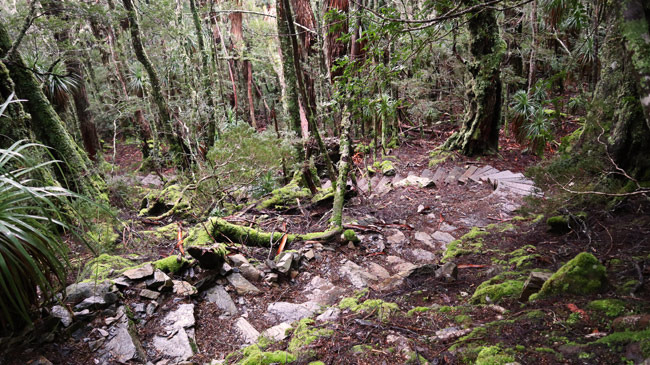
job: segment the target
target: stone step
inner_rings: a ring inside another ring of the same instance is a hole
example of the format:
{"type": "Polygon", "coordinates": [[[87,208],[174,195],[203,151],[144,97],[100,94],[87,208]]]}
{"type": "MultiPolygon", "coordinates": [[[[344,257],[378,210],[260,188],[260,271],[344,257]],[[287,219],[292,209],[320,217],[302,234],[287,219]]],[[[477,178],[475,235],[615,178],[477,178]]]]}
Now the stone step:
{"type": "Polygon", "coordinates": [[[433,181],[436,186],[439,187],[441,186],[448,173],[446,169],[442,167],[439,167],[434,174],[432,178],[433,181]]]}
{"type": "Polygon", "coordinates": [[[464,184],[468,181],[469,177],[473,175],[478,169],[478,167],[476,166],[471,166],[459,177],[458,181],[460,184],[464,184]]]}
{"type": "Polygon", "coordinates": [[[481,176],[481,180],[485,181],[489,181],[493,183],[495,183],[499,180],[503,179],[524,178],[526,177],[523,174],[519,173],[514,173],[509,170],[507,170],[487,175],[481,176]]]}
{"type": "Polygon", "coordinates": [[[499,172],[500,171],[496,169],[489,165],[487,165],[479,169],[471,176],[470,175],[470,179],[478,183],[481,182],[481,177],[499,172]]]}
{"type": "Polygon", "coordinates": [[[454,167],[449,173],[445,179],[444,183],[447,185],[450,184],[457,182],[458,178],[466,171],[463,168],[459,167],[454,167]]]}

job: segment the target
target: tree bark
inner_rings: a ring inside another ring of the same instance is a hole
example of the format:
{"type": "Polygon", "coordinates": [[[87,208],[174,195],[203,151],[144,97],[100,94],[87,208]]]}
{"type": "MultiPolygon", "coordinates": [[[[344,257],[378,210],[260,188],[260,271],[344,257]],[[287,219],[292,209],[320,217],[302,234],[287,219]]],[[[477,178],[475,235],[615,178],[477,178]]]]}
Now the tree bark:
{"type": "Polygon", "coordinates": [[[339,173],[335,189],[335,193],[333,205],[333,211],[331,221],[334,228],[342,229],[342,214],[346,191],[348,174],[351,167],[350,161],[351,155],[351,145],[350,136],[351,124],[349,112],[347,111],[347,107],[344,107],[341,124],[340,147],[339,173]]]}
{"type": "Polygon", "coordinates": [[[190,148],[183,140],[180,131],[175,130],[167,103],[162,93],[162,88],[158,74],[153,65],[149,59],[142,43],[140,31],[136,13],[133,5],[132,0],[122,0],[127,13],[133,48],[137,59],[144,67],[150,79],[153,100],[157,107],[160,120],[167,140],[170,146],[170,150],[178,156],[182,167],[190,167],[192,158],[190,148]]]}
{"type": "MultiPolygon", "coordinates": [[[[101,193],[99,185],[101,178],[89,168],[91,160],[81,151],[67,131],[63,122],[55,111],[50,103],[42,92],[41,86],[33,74],[28,69],[18,51],[14,51],[4,62],[9,72],[9,76],[14,83],[17,96],[21,99],[25,99],[24,105],[31,116],[31,128],[39,141],[52,149],[54,157],[65,162],[60,167],[59,181],[65,186],[69,183],[71,189],[93,198],[99,198],[101,193]]],[[[12,44],[4,24],[0,21],[0,59],[5,57],[12,44]]]]}
{"type": "MultiPolygon", "coordinates": [[[[471,14],[468,23],[470,34],[470,52],[473,58],[467,63],[468,70],[472,77],[467,94],[469,102],[469,108],[465,116],[462,129],[451,136],[442,147],[449,150],[458,150],[467,156],[496,152],[498,148],[499,127],[501,119],[502,95],[502,83],[500,77],[500,69],[505,47],[499,35],[499,30],[495,10],[487,8],[477,13],[471,14]]],[[[475,4],[476,0],[465,0],[464,2],[468,7],[475,4]]]]}

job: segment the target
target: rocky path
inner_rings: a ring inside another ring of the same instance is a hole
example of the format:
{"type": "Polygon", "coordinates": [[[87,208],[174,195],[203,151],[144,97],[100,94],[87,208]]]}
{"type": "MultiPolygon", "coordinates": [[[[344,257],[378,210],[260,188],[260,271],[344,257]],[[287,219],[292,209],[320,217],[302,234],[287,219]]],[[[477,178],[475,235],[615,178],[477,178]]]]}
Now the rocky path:
{"type": "MultiPolygon", "coordinates": [[[[469,165],[412,171],[402,177],[399,173],[376,176],[358,181],[359,196],[349,204],[346,227],[356,231],[356,237],[339,248],[309,241],[297,244],[271,260],[268,249],[259,248],[231,255],[218,272],[206,272],[197,267],[172,274],[164,272],[153,265],[128,270],[109,283],[81,283],[68,287],[66,299],[68,307],[57,306],[53,314],[60,318],[74,338],[88,344],[91,356],[98,363],[144,362],[158,364],[175,364],[190,361],[222,364],[229,353],[265,338],[271,341],[285,341],[298,322],[309,317],[319,323],[334,323],[349,311],[340,305],[341,301],[367,289],[377,293],[389,293],[399,289],[410,277],[424,273],[443,280],[455,280],[458,274],[456,264],[442,262],[449,253],[448,247],[471,228],[485,229],[492,216],[507,221],[525,196],[540,194],[532,182],[521,174],[498,170],[488,165],[469,165]],[[90,325],[80,324],[80,319],[98,315],[90,325]]],[[[458,337],[467,331],[451,328],[437,334],[442,338],[458,337]]]]}

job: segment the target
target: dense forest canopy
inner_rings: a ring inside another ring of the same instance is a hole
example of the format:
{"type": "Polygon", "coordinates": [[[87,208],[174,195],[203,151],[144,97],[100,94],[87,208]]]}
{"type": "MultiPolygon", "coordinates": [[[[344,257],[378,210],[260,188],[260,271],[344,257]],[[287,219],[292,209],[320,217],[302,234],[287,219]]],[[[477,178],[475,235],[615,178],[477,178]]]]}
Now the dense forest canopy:
{"type": "MultiPolygon", "coordinates": [[[[410,363],[444,362],[508,363],[532,355],[507,343],[486,341],[467,314],[481,321],[482,332],[495,324],[487,321],[482,305],[494,306],[501,317],[518,306],[544,313],[550,296],[606,295],[625,308],[610,316],[647,315],[648,308],[635,302],[646,295],[648,194],[650,194],[650,5],[645,0],[5,0],[0,2],[0,287],[8,295],[0,300],[0,346],[20,342],[19,330],[36,333],[61,330],[43,325],[50,316],[91,321],[85,310],[118,320],[106,325],[134,341],[115,344],[109,335],[85,349],[81,358],[100,362],[145,362],[156,353],[174,363],[192,358],[205,362],[227,355],[242,363],[283,363],[327,359],[336,363],[340,350],[304,351],[305,336],[325,347],[348,338],[304,320],[305,303],[318,303],[322,309],[335,303],[303,300],[301,322],[281,321],[294,330],[289,345],[247,340],[253,326],[243,316],[233,323],[211,321],[196,296],[227,295],[219,308],[235,318],[238,311],[224,287],[269,312],[307,274],[328,281],[339,303],[331,308],[358,314],[355,326],[371,326],[363,321],[380,312],[374,331],[402,309],[444,306],[456,314],[454,327],[426,329],[409,321],[391,326],[404,340],[383,340],[401,351],[361,348],[366,361],[383,357],[410,363]],[[167,289],[183,299],[183,305],[199,306],[209,325],[179,327],[185,341],[194,345],[180,356],[158,334],[141,344],[125,315],[144,326],[164,309],[171,316],[167,289]],[[229,326],[250,346],[242,352],[201,336],[210,326],[229,326]],[[443,302],[428,303],[418,286],[432,280],[451,294],[443,302]],[[85,298],[74,289],[87,282],[116,281],[85,298]],[[268,287],[271,299],[250,299],[261,291],[246,279],[268,287]],[[630,262],[631,268],[611,272],[614,260],[630,262]],[[458,285],[458,268],[479,270],[479,275],[461,273],[463,288],[458,285]],[[384,269],[384,257],[401,269],[384,269]],[[434,340],[419,342],[424,333],[435,333],[434,340]],[[342,249],[345,261],[327,256],[342,249]],[[134,316],[129,305],[141,305],[142,312],[134,316]]],[[[626,362],[650,358],[649,326],[635,324],[633,340],[595,335],[577,351],[561,351],[559,344],[532,357],[536,362],[621,357],[621,348],[589,351],[591,345],[626,345],[626,362]]],[[[575,303],[599,307],[586,299],[568,299],[573,322],[563,326],[570,336],[599,327],[618,332],[612,321],[592,322],[575,303]]],[[[57,359],[72,342],[43,351],[57,359]]],[[[251,310],[254,326],[271,324],[251,310]]],[[[542,323],[526,323],[527,328],[542,328],[542,323]]]]}

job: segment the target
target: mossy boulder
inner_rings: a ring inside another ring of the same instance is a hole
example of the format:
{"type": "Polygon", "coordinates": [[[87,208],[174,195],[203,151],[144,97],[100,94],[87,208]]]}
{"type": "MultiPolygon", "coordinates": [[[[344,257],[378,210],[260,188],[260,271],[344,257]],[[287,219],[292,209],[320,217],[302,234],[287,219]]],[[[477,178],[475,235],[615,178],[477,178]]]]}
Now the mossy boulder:
{"type": "Polygon", "coordinates": [[[489,234],[490,232],[484,231],[477,227],[473,227],[469,232],[458,239],[448,243],[441,262],[447,262],[449,259],[474,252],[483,246],[483,240],[481,237],[489,234]]]}
{"type": "Polygon", "coordinates": [[[385,176],[392,176],[396,175],[396,170],[394,166],[392,161],[388,160],[385,160],[380,163],[379,169],[380,167],[381,173],[385,176]]]}
{"type": "Polygon", "coordinates": [[[530,300],[538,299],[565,293],[569,294],[584,295],[595,293],[601,291],[607,284],[606,270],[596,257],[589,253],[583,252],[578,255],[564,265],[556,272],[544,283],[540,292],[531,296],[530,300]]]}
{"type": "Polygon", "coordinates": [[[180,258],[176,255],[172,255],[165,258],[163,258],[153,262],[155,268],[167,273],[172,273],[176,274],[181,272],[185,268],[189,267],[191,265],[191,261],[187,260],[184,258],[180,258]]]}
{"type": "Polygon", "coordinates": [[[83,280],[102,281],[108,278],[117,276],[128,269],[137,266],[136,263],[128,259],[118,256],[106,254],[101,254],[101,255],[88,261],[85,265],[80,275],[80,279],[83,280]]]}
{"type": "Polygon", "coordinates": [[[565,233],[570,231],[569,221],[569,217],[564,215],[553,216],[548,218],[546,222],[549,227],[550,231],[556,233],[560,234],[565,233]]]}
{"type": "Polygon", "coordinates": [[[348,309],[353,312],[366,313],[375,313],[378,319],[382,321],[386,321],[393,315],[399,311],[399,306],[394,303],[388,302],[378,299],[370,299],[359,303],[359,299],[354,297],[342,299],[338,305],[340,309],[348,309]]]}
{"type": "Polygon", "coordinates": [[[150,192],[142,199],[139,216],[160,216],[166,214],[174,214],[182,216],[190,210],[189,200],[183,194],[183,188],[179,185],[175,184],[167,187],[160,191],[155,190],[150,192]]]}
{"type": "Polygon", "coordinates": [[[475,304],[480,304],[497,303],[506,298],[515,298],[520,296],[524,286],[524,280],[507,280],[501,283],[492,284],[490,280],[488,280],[480,284],[475,291],[470,301],[475,304]]]}

